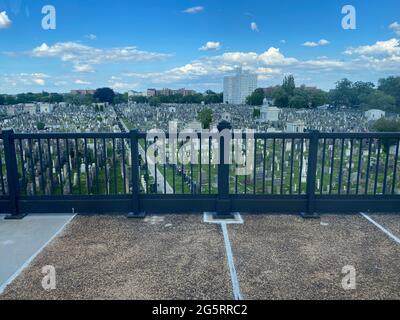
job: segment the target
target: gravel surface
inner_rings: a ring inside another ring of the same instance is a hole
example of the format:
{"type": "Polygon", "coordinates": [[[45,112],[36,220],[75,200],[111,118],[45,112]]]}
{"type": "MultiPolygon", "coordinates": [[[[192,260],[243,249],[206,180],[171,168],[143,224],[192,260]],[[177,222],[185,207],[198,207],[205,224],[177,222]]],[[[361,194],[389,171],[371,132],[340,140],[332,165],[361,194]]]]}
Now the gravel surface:
{"type": "MultiPolygon", "coordinates": [[[[229,226],[232,244],[235,252],[236,267],[243,296],[248,299],[400,299],[400,246],[362,217],[358,215],[344,216],[331,216],[327,215],[318,220],[307,220],[294,216],[244,216],[245,224],[229,226]],[[356,290],[344,290],[342,286],[342,268],[347,265],[354,266],[356,271],[356,290]]],[[[384,219],[399,221],[400,215],[394,216],[380,217],[384,219]]]]}
{"type": "MultiPolygon", "coordinates": [[[[150,216],[143,220],[129,220],[124,217],[104,216],[76,217],[68,226],[31,264],[5,291],[0,299],[202,299],[232,299],[231,279],[227,265],[224,243],[220,224],[203,224],[201,215],[171,215],[167,216],[150,216]],[[42,287],[42,266],[52,265],[56,268],[57,289],[47,292],[42,287]]],[[[227,225],[243,299],[400,299],[400,246],[360,215],[341,216],[335,215],[324,216],[319,220],[305,220],[297,216],[243,215],[244,225],[227,225]],[[344,290],[341,284],[343,276],[342,268],[347,265],[354,266],[356,271],[356,290],[344,290]]],[[[399,232],[400,216],[396,215],[372,216],[394,233],[399,232]]]]}
{"type": "Polygon", "coordinates": [[[219,225],[206,225],[202,223],[202,216],[184,216],[148,217],[144,220],[129,220],[124,217],[106,217],[102,216],[76,217],[58,238],[54,240],[6,290],[0,299],[232,299],[232,293],[228,269],[226,265],[224,246],[221,240],[219,225]],[[56,269],[57,288],[47,293],[41,286],[42,277],[41,270],[44,265],[54,265],[56,269]]]}

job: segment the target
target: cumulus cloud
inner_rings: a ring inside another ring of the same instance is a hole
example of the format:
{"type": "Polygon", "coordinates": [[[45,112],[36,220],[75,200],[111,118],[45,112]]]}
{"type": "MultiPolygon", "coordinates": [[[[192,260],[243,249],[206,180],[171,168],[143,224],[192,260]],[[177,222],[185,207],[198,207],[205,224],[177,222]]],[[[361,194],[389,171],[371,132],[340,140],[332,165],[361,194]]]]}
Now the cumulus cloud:
{"type": "Polygon", "coordinates": [[[74,71],[79,72],[93,72],[95,65],[115,63],[139,62],[165,59],[171,55],[161,53],[144,51],[140,50],[135,47],[100,48],[93,47],[74,42],[60,42],[50,46],[44,43],[40,46],[33,49],[30,53],[33,57],[42,58],[57,58],[64,62],[71,62],[74,66],[74,71]]]}
{"type": "Polygon", "coordinates": [[[303,46],[310,47],[315,47],[327,45],[330,43],[328,40],[324,39],[320,39],[318,42],[308,41],[302,44],[303,46]]]}
{"type": "Polygon", "coordinates": [[[43,79],[38,78],[33,80],[35,84],[36,83],[37,85],[44,86],[45,84],[45,80],[43,79]]]}
{"type": "Polygon", "coordinates": [[[214,50],[218,50],[222,47],[221,46],[220,42],[216,42],[210,41],[206,43],[206,44],[199,48],[200,51],[207,51],[214,50]]]}
{"type": "Polygon", "coordinates": [[[190,14],[194,14],[204,11],[204,7],[202,6],[194,6],[196,7],[191,7],[184,10],[183,12],[186,13],[190,14]]]}
{"type": "Polygon", "coordinates": [[[258,26],[256,22],[251,22],[250,27],[252,31],[256,31],[257,32],[259,31],[258,26]]]}
{"type": "Polygon", "coordinates": [[[92,83],[84,80],[78,79],[74,81],[75,84],[84,85],[89,85],[92,83]]]}
{"type": "Polygon", "coordinates": [[[399,23],[396,21],[389,25],[389,27],[396,35],[400,36],[400,23],[399,23]]]}
{"type": "Polygon", "coordinates": [[[386,41],[378,41],[372,45],[366,45],[355,48],[351,48],[347,49],[344,53],[348,55],[352,55],[356,54],[366,56],[387,56],[400,55],[400,42],[397,38],[393,38],[386,41]]]}
{"type": "Polygon", "coordinates": [[[225,75],[233,72],[237,66],[242,65],[244,68],[256,73],[259,75],[260,79],[266,79],[272,76],[280,73],[279,66],[288,66],[297,63],[296,58],[285,57],[277,48],[272,47],[260,54],[253,52],[227,52],[219,55],[196,60],[182,66],[160,72],[138,73],[128,73],[123,75],[140,79],[145,79],[155,84],[166,83],[172,83],[182,81],[186,81],[203,79],[207,77],[218,79],[225,75]]]}
{"type": "Polygon", "coordinates": [[[0,12],[0,29],[5,29],[10,27],[12,23],[12,22],[9,18],[6,12],[7,11],[4,11],[0,12]]]}

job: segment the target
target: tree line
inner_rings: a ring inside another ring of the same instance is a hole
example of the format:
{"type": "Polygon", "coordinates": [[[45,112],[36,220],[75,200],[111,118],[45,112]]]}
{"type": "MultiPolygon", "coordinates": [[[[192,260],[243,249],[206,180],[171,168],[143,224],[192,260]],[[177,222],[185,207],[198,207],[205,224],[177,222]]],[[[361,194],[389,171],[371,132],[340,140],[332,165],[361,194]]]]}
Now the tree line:
{"type": "Polygon", "coordinates": [[[82,105],[89,105],[98,102],[107,102],[111,104],[127,103],[128,101],[140,103],[148,103],[154,106],[164,103],[179,103],[183,104],[192,103],[196,103],[215,104],[223,102],[223,93],[216,93],[210,90],[206,91],[205,94],[198,93],[191,95],[184,96],[180,94],[165,96],[146,97],[142,96],[128,97],[128,93],[116,93],[110,88],[98,88],[94,94],[88,94],[84,95],[67,93],[64,94],[43,92],[39,93],[23,93],[15,95],[0,95],[0,105],[10,105],[24,103],[33,103],[37,102],[48,103],[59,103],[63,102],[71,104],[82,105]]]}
{"type": "Polygon", "coordinates": [[[302,86],[296,88],[294,76],[290,75],[284,78],[282,85],[271,87],[264,89],[258,88],[247,99],[248,105],[258,106],[262,104],[264,98],[270,99],[274,100],[275,105],[280,108],[314,108],[326,104],[336,107],[340,107],[344,106],[353,109],[366,110],[375,108],[384,110],[390,112],[400,112],[400,77],[391,77],[380,79],[377,86],[371,82],[365,82],[361,81],[353,82],[345,78],[337,82],[335,88],[327,92],[318,88],[302,86]]]}

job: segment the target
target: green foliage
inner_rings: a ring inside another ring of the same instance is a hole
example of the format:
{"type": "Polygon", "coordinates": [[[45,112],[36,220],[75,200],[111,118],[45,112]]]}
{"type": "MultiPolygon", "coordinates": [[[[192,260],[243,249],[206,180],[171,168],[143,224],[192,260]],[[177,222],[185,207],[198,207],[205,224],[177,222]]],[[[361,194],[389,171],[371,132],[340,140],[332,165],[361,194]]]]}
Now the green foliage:
{"type": "Polygon", "coordinates": [[[2,95],[0,95],[0,105],[3,105],[5,101],[5,97],[2,95]]]}
{"type": "Polygon", "coordinates": [[[84,105],[91,105],[93,102],[94,104],[94,99],[93,95],[88,94],[86,95],[79,95],[69,94],[65,94],[64,97],[64,102],[69,103],[67,104],[84,105]]]}
{"type": "Polygon", "coordinates": [[[400,76],[396,77],[391,76],[385,79],[380,79],[378,82],[378,89],[388,95],[390,95],[394,97],[396,101],[396,106],[398,111],[400,111],[400,76]]]}
{"type": "Polygon", "coordinates": [[[264,93],[263,89],[259,88],[252,93],[252,94],[246,98],[246,103],[249,105],[256,106],[263,105],[264,93]]]}
{"type": "Polygon", "coordinates": [[[161,101],[159,97],[151,97],[148,99],[148,103],[152,106],[156,106],[160,105],[161,101]]]}
{"type": "Polygon", "coordinates": [[[99,102],[112,104],[114,100],[115,95],[114,91],[110,88],[100,88],[96,90],[94,95],[94,99],[99,102]]]}
{"type": "Polygon", "coordinates": [[[350,108],[356,108],[360,107],[364,97],[369,95],[374,92],[375,85],[370,82],[365,82],[359,81],[354,83],[349,80],[345,78],[340,81],[336,83],[336,88],[330,91],[329,95],[330,97],[331,104],[335,106],[346,106],[350,108]]]}
{"type": "Polygon", "coordinates": [[[296,87],[295,85],[295,81],[293,75],[288,75],[290,76],[285,76],[284,80],[283,81],[282,88],[287,94],[290,97],[294,95],[294,91],[296,87]]]}
{"type": "Polygon", "coordinates": [[[37,128],[40,132],[41,131],[45,129],[45,123],[41,122],[38,122],[37,124],[37,128]]]}
{"type": "Polygon", "coordinates": [[[297,109],[301,108],[305,108],[308,104],[308,98],[304,90],[298,89],[296,89],[296,94],[291,97],[289,101],[289,104],[290,108],[297,108],[297,109]]]}
{"type": "Polygon", "coordinates": [[[273,94],[274,103],[277,107],[281,108],[285,108],[289,107],[289,100],[290,98],[286,91],[282,88],[278,88],[280,89],[275,90],[273,94]]]}
{"type": "Polygon", "coordinates": [[[116,93],[114,97],[113,102],[114,104],[118,104],[127,103],[128,101],[128,93],[120,94],[121,93],[116,93]]]}
{"type": "Polygon", "coordinates": [[[378,108],[387,111],[392,111],[392,112],[396,110],[396,99],[393,97],[384,93],[384,92],[378,90],[374,90],[370,94],[362,96],[360,100],[361,100],[361,107],[363,110],[367,110],[375,108],[378,108]]]}
{"type": "Polygon", "coordinates": [[[261,113],[260,109],[256,108],[254,108],[253,111],[253,118],[258,119],[260,118],[261,114],[261,113]]]}
{"type": "MultiPolygon", "coordinates": [[[[377,132],[400,132],[400,121],[398,120],[393,120],[382,118],[381,118],[374,123],[373,129],[377,132]]],[[[397,144],[398,140],[393,138],[386,138],[382,139],[383,150],[387,153],[390,148],[390,146],[395,145],[397,144]]]]}
{"type": "Polygon", "coordinates": [[[209,108],[204,108],[206,109],[201,110],[198,115],[198,120],[201,122],[203,129],[210,129],[210,125],[213,119],[213,113],[211,109],[209,108]]]}

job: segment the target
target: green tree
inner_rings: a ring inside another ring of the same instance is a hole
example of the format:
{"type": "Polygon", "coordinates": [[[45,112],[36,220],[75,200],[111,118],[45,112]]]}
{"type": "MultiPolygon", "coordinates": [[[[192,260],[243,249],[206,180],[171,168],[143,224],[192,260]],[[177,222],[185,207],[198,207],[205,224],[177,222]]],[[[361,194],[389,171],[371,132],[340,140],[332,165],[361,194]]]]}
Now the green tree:
{"type": "Polygon", "coordinates": [[[160,105],[161,101],[160,102],[160,97],[150,97],[148,100],[149,104],[152,106],[156,106],[160,105]]]}
{"type": "Polygon", "coordinates": [[[3,105],[5,101],[5,99],[3,95],[0,95],[0,105],[3,105]]]}
{"type": "Polygon", "coordinates": [[[345,78],[336,83],[336,88],[330,91],[330,94],[329,94],[331,102],[334,106],[340,106],[344,105],[350,107],[351,107],[354,101],[354,92],[352,87],[353,83],[349,80],[345,78]]]}
{"type": "Polygon", "coordinates": [[[263,103],[264,96],[264,92],[262,88],[257,88],[252,94],[246,98],[246,102],[248,105],[257,106],[262,105],[263,103]]]}
{"type": "Polygon", "coordinates": [[[284,80],[283,81],[282,88],[288,95],[290,97],[294,95],[294,91],[296,87],[295,85],[295,81],[293,75],[288,75],[290,76],[285,76],[284,80]]]}
{"type": "Polygon", "coordinates": [[[100,88],[96,90],[94,94],[94,98],[99,102],[103,103],[107,103],[112,104],[114,100],[115,95],[114,91],[110,88],[100,88]]]}
{"type": "Polygon", "coordinates": [[[274,103],[277,107],[282,108],[287,108],[289,105],[289,101],[290,97],[289,96],[285,90],[281,88],[280,88],[276,90],[275,90],[273,94],[274,103]]]}
{"type": "Polygon", "coordinates": [[[261,113],[260,109],[256,108],[254,108],[253,111],[253,118],[255,119],[259,119],[261,115],[261,113]]]}
{"type": "Polygon", "coordinates": [[[37,124],[37,128],[39,131],[43,131],[45,128],[45,123],[41,122],[38,122],[37,124]]]}
{"type": "Polygon", "coordinates": [[[292,108],[300,109],[301,108],[306,108],[308,105],[307,95],[298,93],[291,97],[289,101],[289,107],[292,108]]]}
{"type": "Polygon", "coordinates": [[[397,111],[400,111],[400,76],[395,77],[393,76],[383,79],[378,80],[378,90],[379,90],[385,93],[385,94],[393,96],[396,99],[396,103],[397,111]]]}
{"type": "MultiPolygon", "coordinates": [[[[381,118],[374,123],[373,129],[377,132],[400,132],[400,121],[398,120],[393,120],[389,119],[381,118]]],[[[389,151],[390,147],[397,144],[398,140],[394,138],[385,138],[381,140],[382,142],[384,152],[386,153],[389,151]]]]}
{"type": "Polygon", "coordinates": [[[210,129],[211,122],[213,121],[213,113],[211,109],[209,108],[205,108],[198,113],[198,120],[201,122],[203,129],[210,129]]]}
{"type": "Polygon", "coordinates": [[[361,105],[362,110],[376,109],[376,108],[391,112],[395,111],[396,109],[396,102],[395,98],[389,95],[388,95],[381,91],[377,90],[371,92],[371,93],[367,95],[363,95],[360,99],[361,105]]]}
{"type": "Polygon", "coordinates": [[[310,105],[314,108],[326,104],[328,101],[328,96],[327,92],[324,91],[319,89],[308,89],[308,102],[312,104],[310,105]]]}

